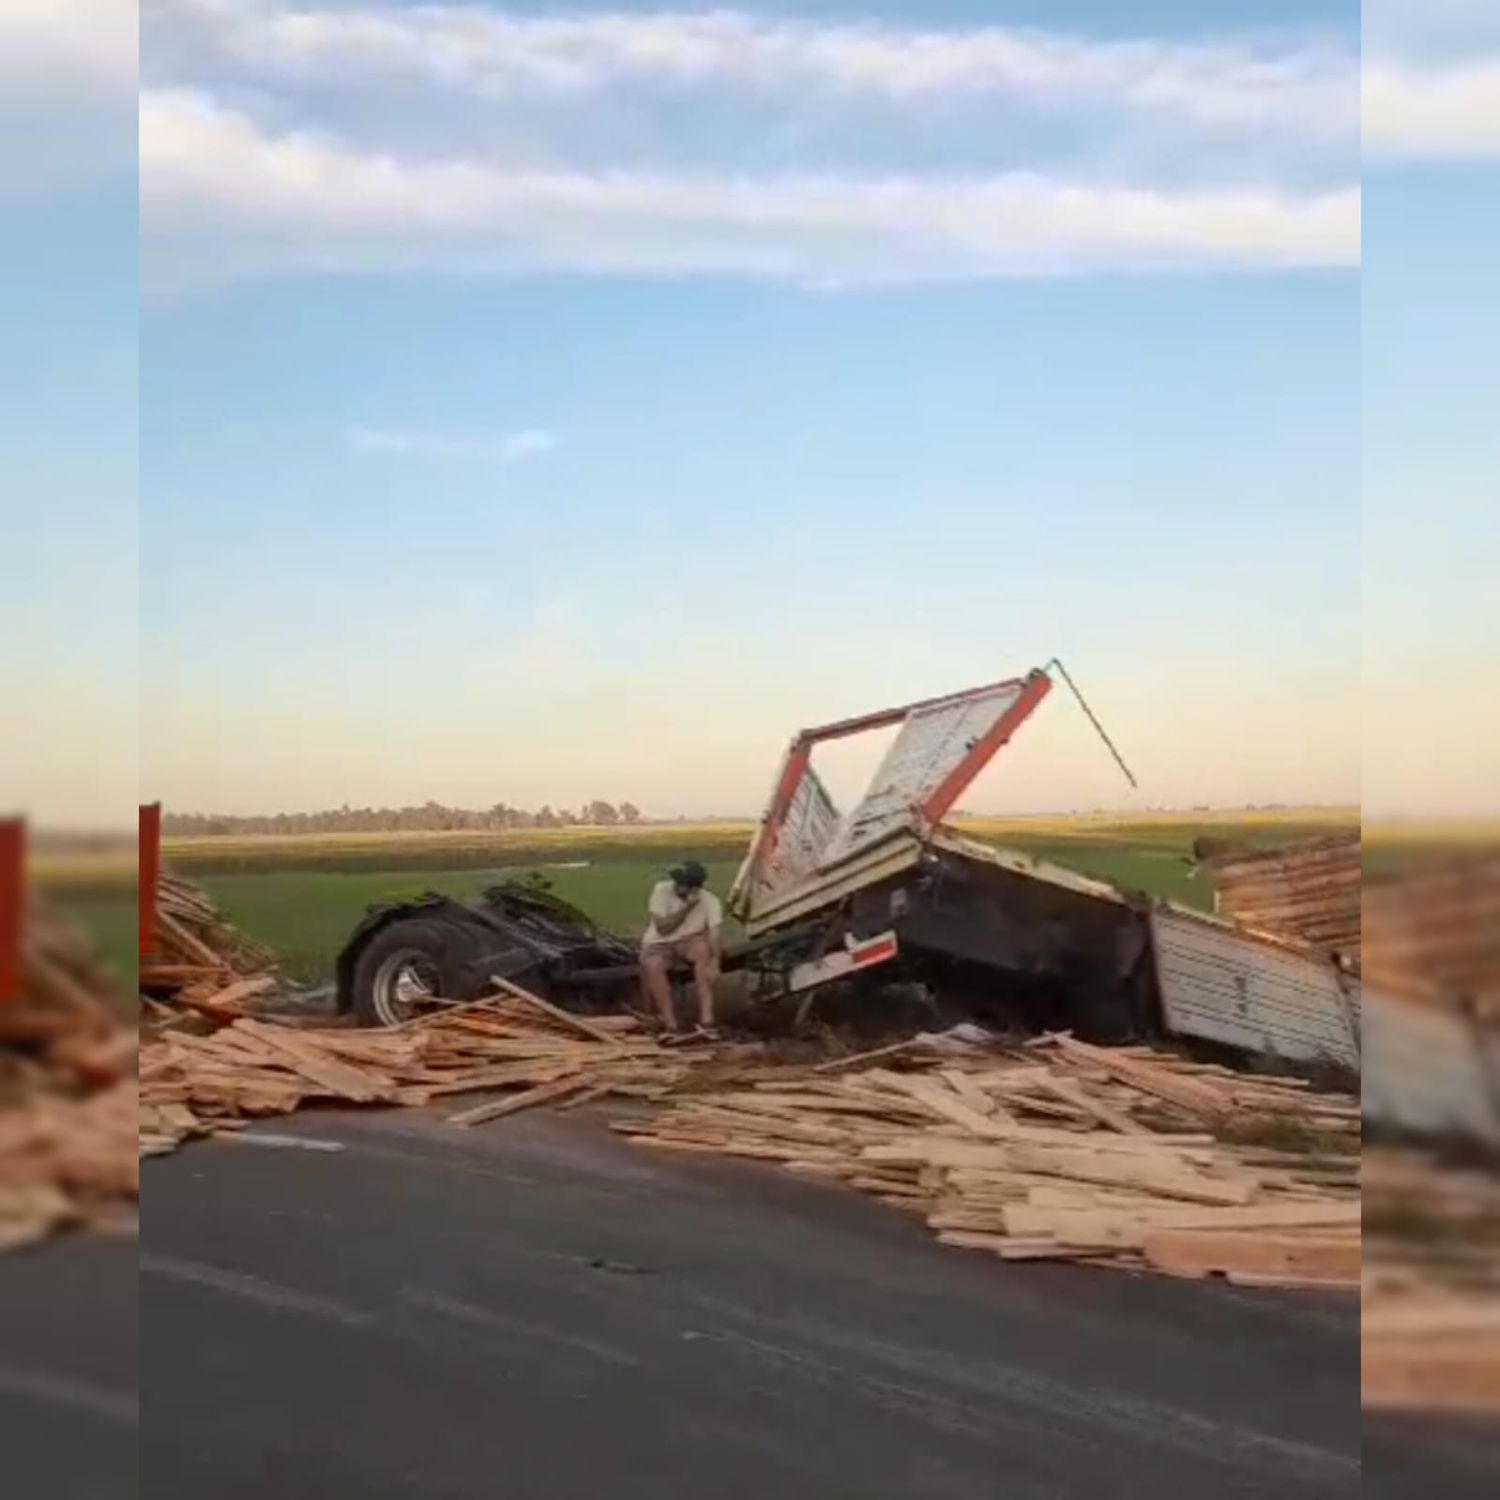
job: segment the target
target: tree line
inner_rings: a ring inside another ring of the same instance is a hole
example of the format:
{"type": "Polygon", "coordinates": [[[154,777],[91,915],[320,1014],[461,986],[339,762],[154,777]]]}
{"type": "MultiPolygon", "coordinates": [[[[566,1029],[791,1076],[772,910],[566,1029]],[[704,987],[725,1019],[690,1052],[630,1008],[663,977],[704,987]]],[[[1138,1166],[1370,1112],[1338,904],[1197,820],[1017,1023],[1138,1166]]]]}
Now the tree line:
{"type": "Polygon", "coordinates": [[[251,815],[163,812],[162,829],[169,836],[187,836],[372,832],[489,831],[520,829],[633,826],[649,821],[635,804],[596,799],[573,810],[545,805],[533,812],[500,802],[484,810],[449,807],[434,801],[398,808],[353,808],[347,805],[323,811],[251,815]]]}

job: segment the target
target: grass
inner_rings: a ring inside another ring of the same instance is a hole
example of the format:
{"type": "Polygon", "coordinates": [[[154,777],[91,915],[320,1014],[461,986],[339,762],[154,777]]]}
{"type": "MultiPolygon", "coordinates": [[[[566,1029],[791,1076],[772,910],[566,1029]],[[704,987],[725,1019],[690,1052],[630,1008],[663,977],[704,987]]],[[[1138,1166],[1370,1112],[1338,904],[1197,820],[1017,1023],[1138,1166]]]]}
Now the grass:
{"type": "MultiPolygon", "coordinates": [[[[540,870],[560,896],[582,907],[604,926],[626,934],[640,931],[648,889],[668,863],[690,855],[706,863],[713,890],[725,895],[753,830],[749,824],[660,825],[634,829],[239,837],[166,841],[166,862],[203,885],[237,925],[281,954],[289,976],[311,983],[329,978],[337,952],[369,904],[411,897],[431,888],[466,900],[500,879],[540,870]]],[[[1191,872],[1190,850],[1200,833],[1274,843],[1353,825],[1353,811],[1332,809],[1312,812],[1091,818],[966,819],[958,826],[971,837],[1008,845],[1128,887],[1202,907],[1211,905],[1211,889],[1191,872]]]]}

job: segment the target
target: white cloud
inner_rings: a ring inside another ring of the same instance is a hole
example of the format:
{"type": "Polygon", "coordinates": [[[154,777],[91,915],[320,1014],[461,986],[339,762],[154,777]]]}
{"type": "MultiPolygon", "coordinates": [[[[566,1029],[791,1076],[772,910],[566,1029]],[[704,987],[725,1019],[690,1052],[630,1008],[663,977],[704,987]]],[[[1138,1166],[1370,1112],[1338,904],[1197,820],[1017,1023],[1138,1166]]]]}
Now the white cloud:
{"type": "Polygon", "coordinates": [[[1073,111],[1097,103],[1175,114],[1211,124],[1291,125],[1352,134],[1357,124],[1357,62],[1349,46],[1322,39],[1234,40],[1195,43],[1152,39],[1108,40],[995,25],[940,29],[865,22],[844,24],[746,14],[738,11],[602,13],[541,17],[470,5],[312,7],[224,0],[147,0],[146,10],[169,39],[206,48],[225,61],[297,75],[422,77],[442,86],[500,95],[519,88],[580,92],[622,85],[806,89],[883,95],[909,104],[924,97],[949,103],[956,94],[996,93],[1073,111]]]}
{"type": "Polygon", "coordinates": [[[421,159],[365,150],[324,134],[270,131],[200,92],[149,91],[143,95],[140,134],[144,224],[156,235],[228,233],[239,269],[448,265],[497,270],[729,271],[820,282],[1044,274],[1093,269],[1254,268],[1353,264],[1359,253],[1359,197],[1354,188],[1300,196],[1257,187],[1183,192],[1073,182],[1021,171],[981,177],[850,176],[510,169],[476,157],[421,159]]]}
{"type": "Polygon", "coordinates": [[[430,432],[419,432],[361,426],[346,429],[344,436],[347,446],[355,453],[368,456],[429,457],[513,462],[553,451],[559,444],[558,436],[545,428],[525,428],[493,436],[430,432]]]}
{"type": "Polygon", "coordinates": [[[8,88],[29,83],[38,85],[61,78],[117,86],[137,80],[138,13],[133,0],[0,0],[0,74],[8,88]]]}
{"type": "Polygon", "coordinates": [[[506,434],[502,441],[503,450],[508,457],[515,458],[546,453],[558,447],[557,435],[546,429],[522,429],[506,434]]]}
{"type": "Polygon", "coordinates": [[[1500,156],[1500,55],[1465,62],[1421,66],[1375,59],[1366,66],[1363,82],[1363,134],[1366,151],[1382,159],[1456,159],[1500,156]]]}

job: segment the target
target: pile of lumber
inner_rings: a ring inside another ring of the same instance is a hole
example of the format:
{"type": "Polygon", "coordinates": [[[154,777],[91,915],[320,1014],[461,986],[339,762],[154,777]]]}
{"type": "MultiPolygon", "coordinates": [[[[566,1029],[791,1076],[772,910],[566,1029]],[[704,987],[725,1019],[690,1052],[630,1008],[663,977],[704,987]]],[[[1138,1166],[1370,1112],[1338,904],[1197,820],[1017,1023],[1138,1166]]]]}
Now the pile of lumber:
{"type": "Polygon", "coordinates": [[[248,1002],[278,989],[275,954],[239,933],[198,886],[166,872],[159,877],[153,953],[140,964],[141,994],[199,1011],[221,1022],[246,1014],[248,1002]]]}
{"type": "Polygon", "coordinates": [[[0,1007],[0,1250],[29,1243],[73,1222],[109,1220],[132,1208],[137,1192],[135,1060],[136,1034],[125,1022],[123,994],[81,928],[33,889],[26,899],[19,994],[0,1007]]]}
{"type": "Polygon", "coordinates": [[[106,1226],[129,1220],[138,1199],[137,1104],[135,1078],[127,1078],[83,1096],[40,1091],[0,1109],[0,1252],[29,1244],[63,1228],[77,1225],[106,1226]]]}
{"type": "Polygon", "coordinates": [[[236,1130],[249,1118],[290,1113],[309,1103],[420,1106],[455,1095],[499,1092],[501,1096],[470,1105],[448,1117],[455,1125],[472,1126],[543,1103],[573,1105],[608,1096],[659,1099],[711,1054],[662,1050],[631,1017],[577,1018],[523,992],[439,1011],[387,1030],[293,1028],[242,1017],[206,1036],[169,1031],[143,1046],[140,1071],[140,1149],[144,1155],[169,1151],[189,1137],[236,1130]]]}
{"type": "Polygon", "coordinates": [[[1362,1310],[1362,1392],[1367,1407],[1500,1413],[1500,1185],[1491,1173],[1454,1169],[1430,1153],[1380,1148],[1367,1153],[1365,1186],[1366,1248],[1362,1310]]]}
{"type": "Polygon", "coordinates": [[[1304,941],[1357,962],[1360,956],[1362,875],[1360,834],[1356,831],[1302,840],[1273,848],[1239,849],[1216,853],[1204,860],[1204,868],[1216,890],[1219,912],[1241,925],[1304,941]]]}
{"type": "Polygon", "coordinates": [[[1219,1274],[1244,1285],[1359,1286],[1358,1100],[1314,1091],[1299,1080],[1250,1077],[1142,1048],[1100,1049],[1063,1036],[957,1056],[917,1043],[879,1057],[795,1070],[683,1099],[649,1119],[615,1125],[645,1145],[765,1159],[805,1174],[842,1182],[920,1214],[944,1243],[995,1253],[1005,1259],[1063,1259],[1197,1277],[1219,1274]]]}

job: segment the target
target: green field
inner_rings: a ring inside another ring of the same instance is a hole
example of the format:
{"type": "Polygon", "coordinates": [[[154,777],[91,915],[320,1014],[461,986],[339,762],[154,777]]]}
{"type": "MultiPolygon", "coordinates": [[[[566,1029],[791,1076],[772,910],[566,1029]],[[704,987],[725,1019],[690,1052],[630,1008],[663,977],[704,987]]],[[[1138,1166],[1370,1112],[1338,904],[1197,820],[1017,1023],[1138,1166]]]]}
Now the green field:
{"type": "MultiPolygon", "coordinates": [[[[327,979],[338,950],[368,905],[435,889],[463,900],[498,880],[535,872],[606,927],[628,934],[641,930],[649,886],[669,863],[694,856],[709,866],[712,888],[725,894],[749,839],[750,825],[718,823],[608,830],[572,829],[549,833],[443,833],[173,840],[163,846],[167,863],[204,886],[237,925],[281,953],[288,975],[308,983],[327,979]]],[[[1019,849],[1137,890],[1205,907],[1212,898],[1206,883],[1193,876],[1190,854],[1193,839],[1204,834],[1268,845],[1358,825],[1353,810],[1331,809],[1285,813],[1096,818],[971,819],[958,824],[967,835],[1019,849]]]]}

